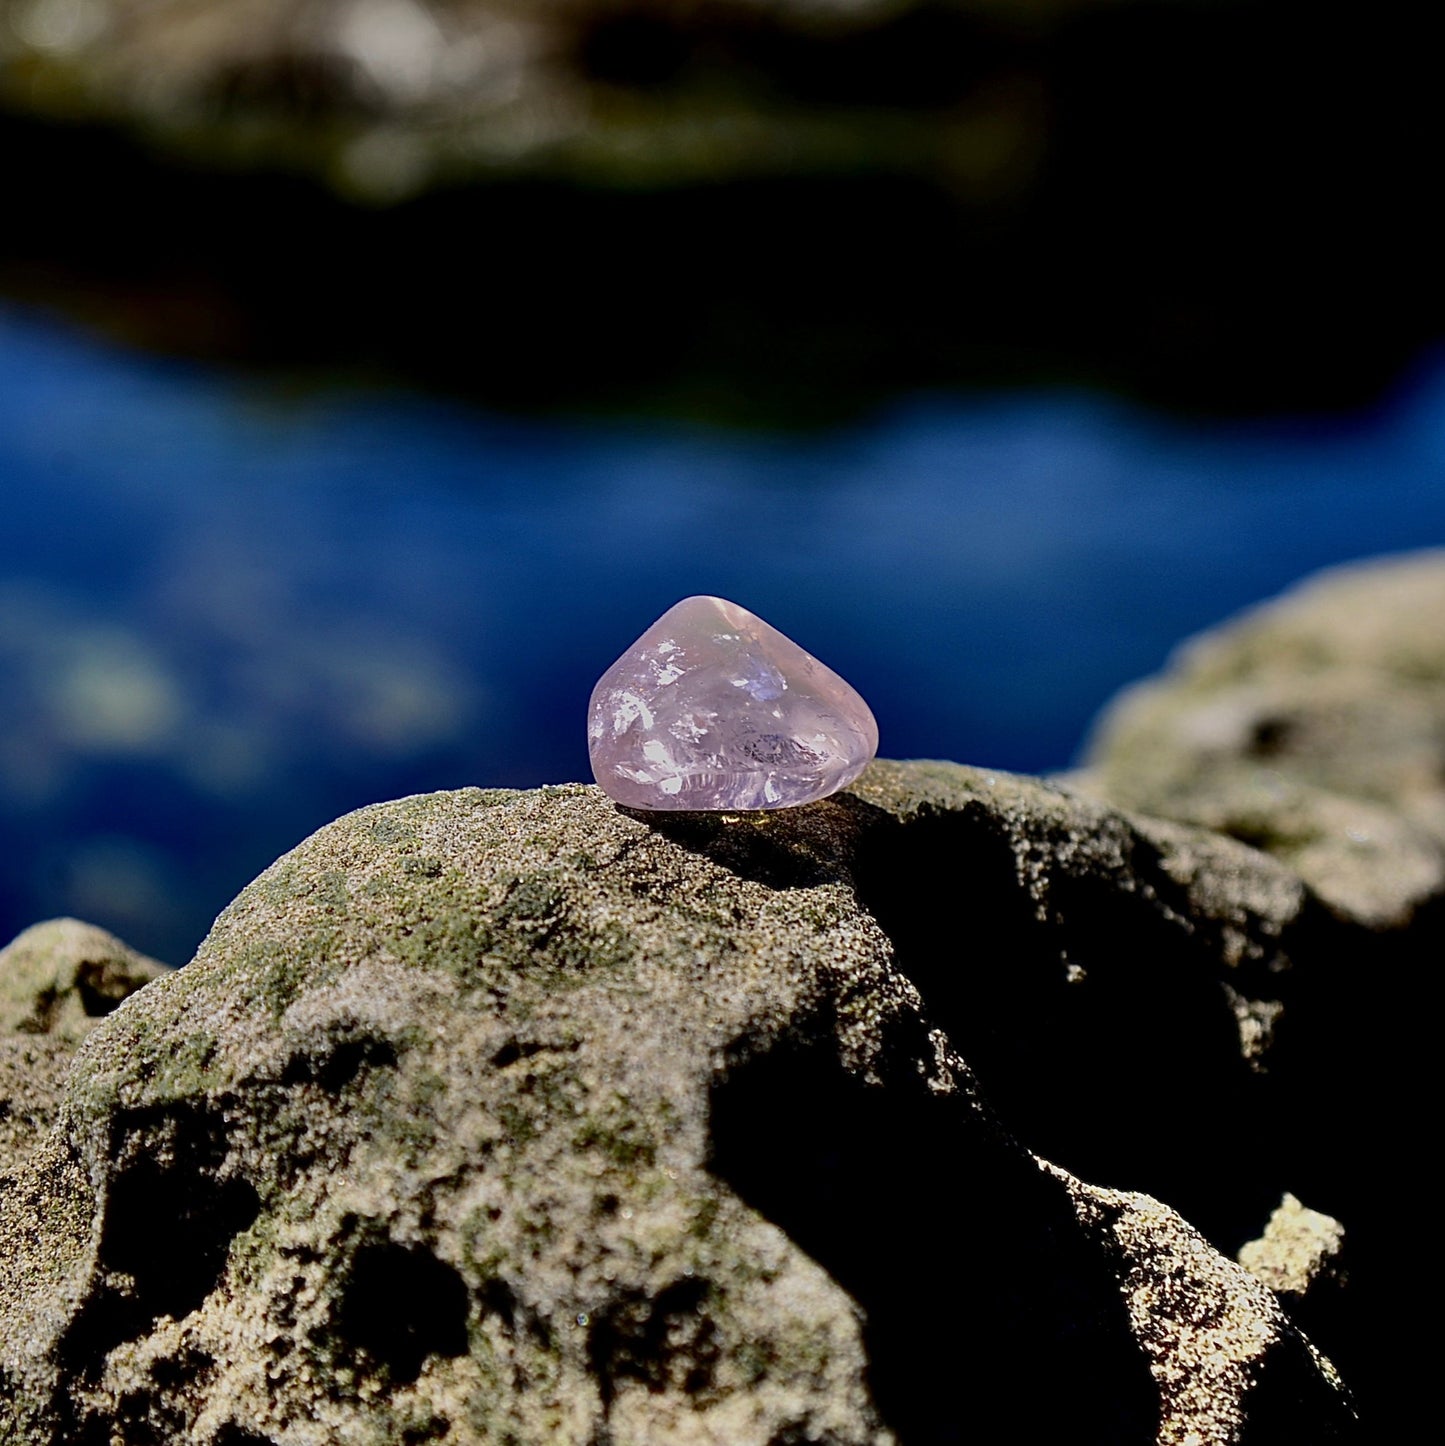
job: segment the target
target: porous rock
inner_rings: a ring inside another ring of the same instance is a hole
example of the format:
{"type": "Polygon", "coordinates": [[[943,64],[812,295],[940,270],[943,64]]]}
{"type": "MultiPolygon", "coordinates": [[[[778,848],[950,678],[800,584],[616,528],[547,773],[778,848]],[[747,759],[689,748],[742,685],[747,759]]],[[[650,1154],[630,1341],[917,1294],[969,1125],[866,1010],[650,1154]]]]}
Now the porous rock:
{"type": "Polygon", "coordinates": [[[1342,1411],[1331,1416],[1311,1409],[1321,1394],[1321,1381],[1343,1396],[1343,1386],[1333,1365],[1303,1340],[1304,1349],[1277,1353],[1281,1315],[1277,1300],[1260,1281],[1225,1260],[1180,1217],[1149,1196],[1085,1185],[1057,1171],[1066,1182],[1084,1224],[1116,1262],[1135,1337],[1143,1348],[1162,1401],[1157,1446],[1196,1446],[1200,1443],[1295,1439],[1292,1431],[1309,1418],[1308,1432],[1330,1440],[1346,1434],[1342,1411]]]}
{"type": "Polygon", "coordinates": [[[59,1120],[0,1204],[0,1436],[20,1443],[186,1441],[208,1446],[423,1442],[913,1446],[973,1439],[1035,1439],[1120,1443],[1347,1439],[1355,1417],[1339,1382],[1265,1287],[1209,1242],[1253,1234],[1300,1164],[1271,1125],[1273,1044],[1241,1029],[1238,1001],[1262,983],[1309,1001],[1321,909],[1295,877],[1259,852],[1176,825],[1143,824],[1056,786],[949,765],[877,763],[849,793],[771,816],[631,815],[580,784],[516,794],[469,789],[378,805],[334,822],[271,867],[222,915],[191,966],[142,990],[92,1033],[78,1055],[59,1120]]]}
{"type": "Polygon", "coordinates": [[[1245,1244],[1239,1252],[1239,1262],[1280,1296],[1303,1297],[1326,1282],[1337,1282],[1345,1232],[1341,1221],[1309,1208],[1288,1192],[1272,1214],[1262,1236],[1245,1244]]]}
{"type": "Polygon", "coordinates": [[[1445,896],[1445,550],[1331,569],[1181,647],[1162,676],[1126,690],[1103,716],[1091,746],[1086,784],[1121,806],[1224,831],[1283,860],[1340,914],[1373,927],[1405,927],[1445,896]]]}
{"type": "Polygon", "coordinates": [[[1242,991],[1241,1021],[1268,1045],[1259,1066],[1272,1076],[1274,1130],[1296,1162],[1285,1191],[1311,1208],[1251,1231],[1234,1249],[1280,1288],[1292,1316],[1323,1344],[1382,1428],[1398,1412],[1398,1430],[1408,1432],[1409,1394],[1403,1383],[1431,1374],[1426,1345],[1402,1331],[1387,1348],[1380,1324],[1401,1308],[1405,1283],[1418,1275],[1418,1234],[1401,1223],[1399,1180],[1410,1176],[1394,1140],[1417,1129],[1413,1115],[1436,1088],[1433,999],[1425,996],[1445,941],[1445,551],[1427,551],[1329,569],[1181,647],[1164,673],[1123,693],[1100,720],[1087,767],[1069,783],[1115,804],[1229,834],[1282,863],[1331,917],[1315,924],[1309,994],[1271,1000],[1266,986],[1242,991]],[[1285,1220],[1338,1221],[1349,1249],[1338,1260],[1321,1258],[1303,1291],[1298,1259],[1281,1275],[1285,1220]]]}
{"type": "Polygon", "coordinates": [[[171,972],[166,966],[137,952],[106,931],[74,919],[61,918],[31,926],[0,951],[0,1034],[42,1035],[74,1048],[99,1020],[109,1014],[122,1000],[151,980],[171,972]]]}
{"type": "Polygon", "coordinates": [[[0,1190],[4,1189],[19,1163],[52,1120],[73,1051],[90,1029],[123,999],[150,980],[169,972],[165,966],[132,950],[106,931],[73,919],[57,919],[32,926],[0,951],[0,1190]]]}
{"type": "Polygon", "coordinates": [[[73,1050],[60,1040],[0,1035],[0,1192],[8,1188],[19,1165],[39,1137],[53,1122],[73,1050]]]}

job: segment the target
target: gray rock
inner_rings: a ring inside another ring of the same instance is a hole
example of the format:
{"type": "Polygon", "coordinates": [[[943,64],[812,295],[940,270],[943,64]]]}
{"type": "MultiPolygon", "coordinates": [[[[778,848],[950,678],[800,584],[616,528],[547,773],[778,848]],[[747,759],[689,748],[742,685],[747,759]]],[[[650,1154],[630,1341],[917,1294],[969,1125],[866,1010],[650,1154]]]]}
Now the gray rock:
{"type": "Polygon", "coordinates": [[[1340,914],[1372,927],[1403,927],[1445,894],[1445,552],[1430,552],[1331,570],[1181,647],[1163,676],[1129,689],[1106,711],[1092,743],[1088,773],[1078,781],[1121,806],[1220,830],[1281,858],[1340,914]]]}
{"type": "Polygon", "coordinates": [[[848,795],[765,817],[627,815],[591,787],[439,794],[370,807],[328,826],[270,868],[222,915],[192,964],[125,1001],[79,1050],[60,1117],[0,1206],[0,1431],[23,1442],[357,1443],[918,1443],[1017,1438],[1022,1409],[1034,1438],[1086,1442],[1345,1439],[1355,1418],[1339,1382],[1265,1288],[1171,1209],[1216,1239],[1258,1231],[1260,1196],[1278,1201],[1297,1163],[1269,1126],[1273,1061],[1288,1073],[1290,1051],[1241,1028],[1239,1002],[1270,980],[1286,1017],[1314,978],[1323,911],[1285,868],[1256,851],[1179,826],[1137,822],[1059,787],[945,764],[877,764],[848,795]]]}
{"type": "Polygon", "coordinates": [[[73,1052],[68,1044],[55,1039],[0,1035],[0,1193],[10,1188],[21,1162],[54,1119],[73,1052]]]}
{"type": "Polygon", "coordinates": [[[0,1034],[43,1035],[73,1048],[127,996],[153,979],[171,973],[168,967],[135,951],[104,930],[77,920],[62,918],[33,925],[0,951],[0,1034]]]}
{"type": "MultiPolygon", "coordinates": [[[[1292,938],[1292,954],[1313,962],[1280,977],[1290,987],[1271,996],[1267,976],[1241,991],[1240,1023],[1266,1046],[1258,1064],[1270,1078],[1270,1133],[1294,1163],[1283,1189],[1344,1226],[1350,1248],[1305,1291],[1281,1288],[1290,1312],[1326,1349],[1377,1418],[1399,1410],[1399,1430],[1407,1430],[1404,1382],[1428,1377],[1431,1363],[1406,1331],[1386,1350],[1380,1324],[1402,1307],[1402,1283],[1414,1278],[1418,1231],[1401,1220],[1401,1165],[1395,1134],[1416,1129],[1413,1114],[1436,1090],[1433,998],[1426,996],[1445,936],[1445,554],[1437,550],[1330,570],[1182,647],[1165,673],[1122,694],[1097,728],[1089,767],[1069,783],[1122,806],[1226,832],[1284,864],[1332,916],[1292,938]]],[[[1267,1228],[1262,1218],[1228,1248],[1278,1253],[1278,1228],[1267,1228]]]]}
{"type": "Polygon", "coordinates": [[[120,1001],[152,979],[169,972],[166,967],[135,952],[105,931],[72,919],[56,919],[33,926],[0,951],[0,1190],[6,1189],[21,1161],[52,1121],[73,1050],[97,1022],[114,1009],[120,1001]]]}

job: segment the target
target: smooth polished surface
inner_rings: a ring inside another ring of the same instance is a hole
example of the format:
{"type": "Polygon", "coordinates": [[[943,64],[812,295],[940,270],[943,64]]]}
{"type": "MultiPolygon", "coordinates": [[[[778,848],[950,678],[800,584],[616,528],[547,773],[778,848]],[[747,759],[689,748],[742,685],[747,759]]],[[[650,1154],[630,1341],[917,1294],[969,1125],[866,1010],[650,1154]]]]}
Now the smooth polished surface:
{"type": "Polygon", "coordinates": [[[732,811],[794,806],[823,798],[852,782],[878,750],[878,727],[866,703],[848,683],[769,624],[741,606],[716,597],[694,595],[669,608],[598,681],[589,704],[588,743],[594,777],[608,796],[627,806],[646,809],[732,811]]]}

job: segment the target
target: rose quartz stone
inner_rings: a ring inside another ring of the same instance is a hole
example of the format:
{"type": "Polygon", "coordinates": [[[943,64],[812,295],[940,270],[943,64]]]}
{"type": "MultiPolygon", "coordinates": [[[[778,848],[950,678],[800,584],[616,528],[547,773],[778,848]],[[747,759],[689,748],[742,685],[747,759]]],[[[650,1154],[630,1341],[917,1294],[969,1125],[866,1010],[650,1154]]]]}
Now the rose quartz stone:
{"type": "Polygon", "coordinates": [[[735,811],[795,806],[822,798],[850,784],[877,752],[877,725],[866,703],[847,682],[770,625],[741,606],[716,597],[694,595],[676,604],[654,623],[597,682],[589,703],[588,738],[592,769],[599,786],[616,802],[639,809],[735,811]]]}

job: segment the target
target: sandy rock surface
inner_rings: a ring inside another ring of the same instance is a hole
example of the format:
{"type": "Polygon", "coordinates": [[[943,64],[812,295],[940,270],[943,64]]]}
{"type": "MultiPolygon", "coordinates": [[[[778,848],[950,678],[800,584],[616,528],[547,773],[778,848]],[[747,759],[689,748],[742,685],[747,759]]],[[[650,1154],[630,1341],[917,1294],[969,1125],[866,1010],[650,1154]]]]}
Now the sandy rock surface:
{"type": "Polygon", "coordinates": [[[767,816],[629,814],[581,784],[519,792],[466,789],[376,805],[332,823],[273,865],[225,911],[194,961],[89,1020],[157,966],[93,967],[130,956],[69,922],[29,932],[0,958],[0,1437],[27,1445],[184,1441],[210,1446],[420,1442],[877,1446],[1021,1438],[1103,1443],[1357,1440],[1356,1401],[1378,1424],[1409,1397],[1410,1345],[1384,1330],[1416,1275],[1418,1236],[1402,1228],[1392,1119],[1426,1088],[1424,1014],[1412,994],[1440,950],[1431,741],[1441,664],[1429,633],[1443,564],[1419,558],[1322,580],[1187,651],[1175,673],[1124,700],[1104,728],[1094,771],[1056,784],[941,763],[874,763],[848,794],[767,816]],[[1251,782],[1261,735],[1286,794],[1316,829],[1311,848],[1208,811],[1210,777],[1226,801],[1251,782]],[[1374,830],[1367,867],[1351,864],[1328,810],[1368,807],[1398,831],[1374,830]],[[1254,701],[1292,698],[1289,726],[1262,730],[1254,701]],[[1380,761],[1370,747],[1379,721],[1400,747],[1380,761]]]}
{"type": "Polygon", "coordinates": [[[1236,836],[1290,864],[1338,912],[1376,926],[1403,926],[1445,897],[1445,584],[1445,551],[1333,569],[1181,647],[1164,674],[1128,690],[1107,710],[1095,734],[1089,771],[1101,794],[1124,807],[1199,824],[1236,836]]]}
{"type": "Polygon", "coordinates": [[[73,919],[57,919],[33,926],[0,951],[0,1191],[6,1188],[21,1160],[52,1121],[75,1048],[95,1024],[113,1010],[120,1001],[152,979],[170,972],[166,967],[134,951],[106,931],[73,919]]]}
{"type": "Polygon", "coordinates": [[[1079,1440],[1232,1440],[1259,1380],[1280,1380],[1299,1421],[1346,1430],[1349,1401],[1265,1289],[1156,1199],[1079,1183],[1030,1153],[1192,1205],[1220,1228],[1257,1221],[1252,1194],[1267,1166],[1250,1121],[1257,1072],[1243,1043],[1231,985],[1278,960],[1311,908],[1302,889],[1267,859],[1195,834],[1151,840],[1121,816],[1040,783],[948,765],[876,764],[852,794],[764,818],[627,816],[591,787],[430,795],[366,809],[330,825],[271,868],[226,911],[193,963],[122,1006],[79,1054],[60,1121],[0,1208],[0,1353],[16,1440],[635,1442],[944,1442],[973,1421],[1006,1422],[1027,1381],[1053,1383],[1033,1408],[1043,1429],[1079,1440]],[[940,929],[939,898],[968,899],[975,929],[940,929]]]}
{"type": "Polygon", "coordinates": [[[44,1037],[73,1048],[125,998],[151,980],[172,972],[166,966],[137,952],[106,931],[74,919],[55,919],[30,927],[0,951],[0,1035],[15,1034],[44,1037]]]}

